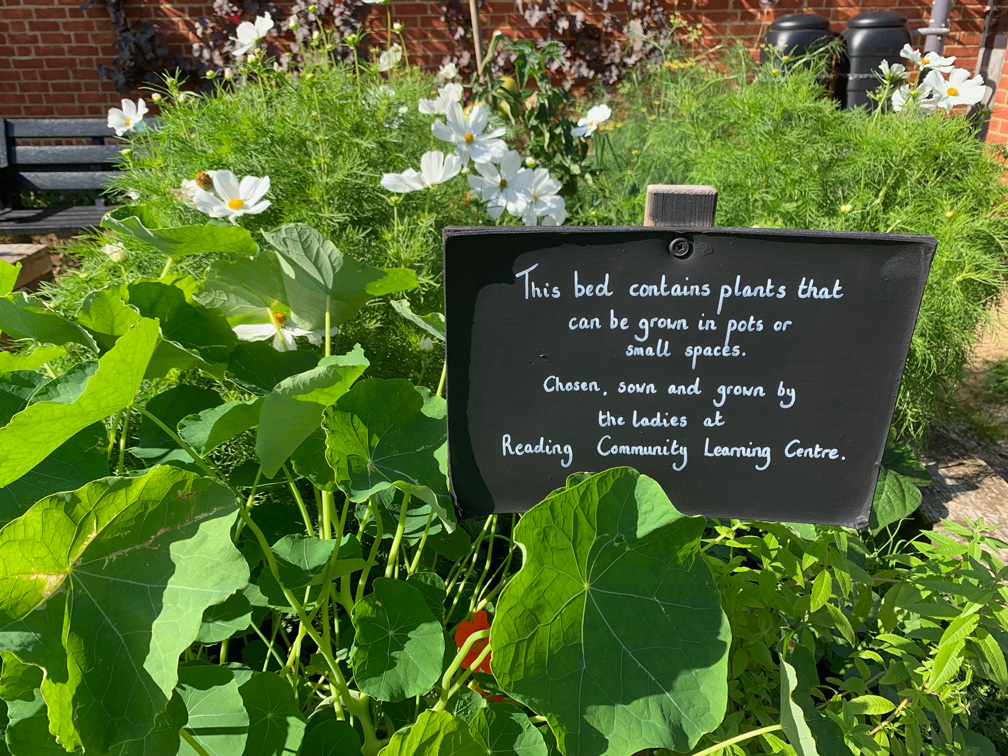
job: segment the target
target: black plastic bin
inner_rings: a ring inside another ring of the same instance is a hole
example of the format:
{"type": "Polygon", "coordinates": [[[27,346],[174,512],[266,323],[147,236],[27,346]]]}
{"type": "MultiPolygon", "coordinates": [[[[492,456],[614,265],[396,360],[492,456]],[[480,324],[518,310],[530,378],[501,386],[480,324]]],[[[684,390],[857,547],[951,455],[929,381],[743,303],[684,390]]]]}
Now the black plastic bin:
{"type": "Polygon", "coordinates": [[[844,108],[851,109],[862,106],[874,106],[867,95],[879,85],[878,70],[883,60],[893,63],[900,62],[900,49],[912,40],[907,17],[900,13],[887,11],[861,13],[851,18],[842,34],[846,48],[846,54],[841,57],[837,69],[837,95],[844,108]]]}
{"type": "Polygon", "coordinates": [[[760,62],[765,63],[774,56],[797,56],[812,51],[829,43],[834,37],[827,19],[819,14],[805,13],[784,15],[774,20],[766,33],[760,52],[760,62]]]}

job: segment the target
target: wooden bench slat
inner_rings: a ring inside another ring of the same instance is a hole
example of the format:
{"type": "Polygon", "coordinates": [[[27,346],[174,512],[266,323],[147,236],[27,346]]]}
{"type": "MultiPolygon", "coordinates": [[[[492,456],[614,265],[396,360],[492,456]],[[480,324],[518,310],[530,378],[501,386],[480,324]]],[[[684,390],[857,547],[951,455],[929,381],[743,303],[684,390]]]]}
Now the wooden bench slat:
{"type": "Polygon", "coordinates": [[[98,190],[115,177],[117,171],[23,171],[13,176],[13,184],[15,188],[35,191],[56,190],[98,190]]]}
{"type": "Polygon", "coordinates": [[[108,208],[89,206],[76,206],[74,207],[15,210],[0,212],[0,235],[8,235],[19,236],[64,231],[77,231],[82,229],[97,228],[101,220],[108,208]]]}
{"type": "Polygon", "coordinates": [[[109,128],[105,119],[97,118],[93,119],[5,119],[6,133],[7,138],[56,138],[115,137],[114,129],[109,128]]]}
{"type": "Polygon", "coordinates": [[[10,148],[10,164],[15,165],[61,165],[100,164],[110,162],[117,158],[122,151],[122,147],[113,145],[75,146],[31,146],[25,147],[16,145],[10,148]]]}

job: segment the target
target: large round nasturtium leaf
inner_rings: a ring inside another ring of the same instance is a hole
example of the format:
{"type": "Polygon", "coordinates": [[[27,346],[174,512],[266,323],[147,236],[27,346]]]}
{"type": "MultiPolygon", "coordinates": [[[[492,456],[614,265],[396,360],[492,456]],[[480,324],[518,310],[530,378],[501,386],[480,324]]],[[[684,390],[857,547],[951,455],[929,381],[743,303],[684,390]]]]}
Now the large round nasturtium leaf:
{"type": "Polygon", "coordinates": [[[211,645],[232,637],[248,628],[252,621],[252,606],[244,593],[236,592],[221,603],[207,608],[203,613],[202,622],[197,636],[196,641],[205,645],[211,645]]]}
{"type": "MultiPolygon", "coordinates": [[[[245,747],[249,728],[249,718],[233,672],[226,667],[196,660],[179,667],[179,680],[177,690],[188,711],[188,722],[184,728],[209,756],[229,756],[242,753],[245,747]]],[[[184,739],[179,750],[179,756],[196,756],[197,752],[184,739]]]]}
{"type": "Polygon", "coordinates": [[[515,707],[505,704],[492,703],[477,713],[470,725],[470,729],[476,740],[485,747],[488,756],[548,756],[548,749],[540,731],[534,727],[526,714],[515,707]]]}
{"type": "Polygon", "coordinates": [[[655,481],[625,467],[594,475],[552,495],[525,514],[513,532],[524,553],[524,564],[500,596],[491,633],[492,669],[501,686],[514,697],[548,719],[562,751],[569,756],[624,756],[652,746],[688,752],[704,734],[721,723],[727,704],[727,666],[730,630],[713,577],[699,550],[706,519],[680,515],[655,481]]]}
{"type": "Polygon", "coordinates": [[[383,701],[400,701],[406,698],[424,694],[431,690],[441,675],[445,647],[443,629],[417,587],[389,578],[379,578],[374,581],[371,593],[355,604],[351,619],[356,630],[356,643],[353,654],[353,666],[355,679],[361,692],[383,701]]]}
{"type": "Polygon", "coordinates": [[[445,711],[434,711],[428,710],[421,713],[415,723],[394,733],[386,747],[379,752],[379,756],[486,756],[486,751],[473,737],[464,721],[445,711]]]}
{"type": "Polygon", "coordinates": [[[222,484],[173,467],[158,467],[140,478],[103,478],[73,492],[51,495],[0,530],[0,649],[11,651],[24,662],[41,667],[46,673],[41,689],[48,706],[51,730],[66,750],[81,747],[102,754],[127,741],[143,740],[156,728],[176,686],[179,655],[195,641],[205,609],[224,600],[248,582],[248,565],[232,542],[230,532],[237,514],[235,495],[222,484]]]}
{"type": "Polygon", "coordinates": [[[328,459],[335,472],[337,485],[355,502],[362,501],[393,486],[432,506],[449,531],[454,529],[454,517],[442,461],[447,436],[446,405],[443,399],[402,379],[368,379],[358,383],[326,410],[323,423],[327,436],[328,459]]]}
{"type": "Polygon", "coordinates": [[[233,756],[288,756],[298,753],[304,736],[306,724],[289,683],[283,678],[273,672],[260,672],[240,684],[239,690],[249,717],[248,738],[243,752],[233,752],[233,756]]]}
{"type": "Polygon", "coordinates": [[[324,721],[314,726],[310,724],[305,733],[298,756],[358,756],[361,752],[361,740],[360,736],[351,724],[345,721],[338,721],[333,719],[324,721]]]}

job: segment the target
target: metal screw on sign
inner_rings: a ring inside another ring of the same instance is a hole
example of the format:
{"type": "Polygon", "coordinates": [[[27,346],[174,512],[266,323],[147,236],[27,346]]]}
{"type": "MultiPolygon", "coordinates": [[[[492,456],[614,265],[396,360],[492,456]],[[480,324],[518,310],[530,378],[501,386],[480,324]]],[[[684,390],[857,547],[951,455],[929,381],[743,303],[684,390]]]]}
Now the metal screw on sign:
{"type": "Polygon", "coordinates": [[[669,246],[669,253],[678,258],[685,258],[689,256],[692,250],[689,240],[681,237],[678,237],[671,242],[669,246]]]}

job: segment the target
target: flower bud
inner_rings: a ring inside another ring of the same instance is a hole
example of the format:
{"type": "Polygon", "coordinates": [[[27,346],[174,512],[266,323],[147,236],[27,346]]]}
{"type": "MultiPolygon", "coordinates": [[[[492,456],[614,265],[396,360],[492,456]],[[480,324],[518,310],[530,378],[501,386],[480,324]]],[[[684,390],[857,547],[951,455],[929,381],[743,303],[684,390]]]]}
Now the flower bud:
{"type": "Polygon", "coordinates": [[[313,40],[317,40],[319,39],[321,35],[319,30],[314,30],[312,33],[312,38],[313,40]]]}
{"type": "Polygon", "coordinates": [[[234,78],[234,70],[229,67],[225,67],[223,75],[224,75],[224,79],[229,81],[234,78]]]}
{"type": "Polygon", "coordinates": [[[849,203],[842,205],[839,208],[842,213],[850,213],[853,209],[853,205],[849,203]]]}
{"type": "Polygon", "coordinates": [[[206,79],[211,80],[215,78],[217,74],[216,70],[211,69],[207,71],[204,75],[206,79]]]}
{"type": "Polygon", "coordinates": [[[300,25],[300,20],[297,16],[293,15],[289,17],[287,25],[289,30],[296,30],[300,25]]]}
{"type": "Polygon", "coordinates": [[[163,96],[159,93],[157,93],[156,92],[152,94],[151,98],[153,102],[157,103],[161,101],[163,96]]]}
{"type": "Polygon", "coordinates": [[[392,30],[396,33],[400,33],[403,29],[403,25],[399,22],[395,22],[392,27],[392,30]]]}
{"type": "Polygon", "coordinates": [[[195,181],[198,187],[206,191],[209,191],[213,189],[213,177],[206,171],[199,171],[195,177],[195,181]]]}
{"type": "Polygon", "coordinates": [[[945,212],[945,217],[948,218],[952,218],[954,215],[954,211],[950,210],[949,210],[945,212]]]}
{"type": "Polygon", "coordinates": [[[418,348],[422,352],[432,352],[434,349],[434,345],[433,340],[429,337],[423,337],[419,342],[418,348]]]}
{"type": "Polygon", "coordinates": [[[113,263],[121,265],[127,261],[129,257],[129,251],[120,243],[116,242],[105,245],[101,247],[101,251],[105,253],[113,263]]]}
{"type": "Polygon", "coordinates": [[[534,168],[537,164],[536,158],[530,155],[525,158],[525,165],[530,168],[534,168]]]}
{"type": "Polygon", "coordinates": [[[313,4],[308,6],[308,12],[312,14],[316,14],[318,10],[318,6],[315,4],[313,4]]]}

